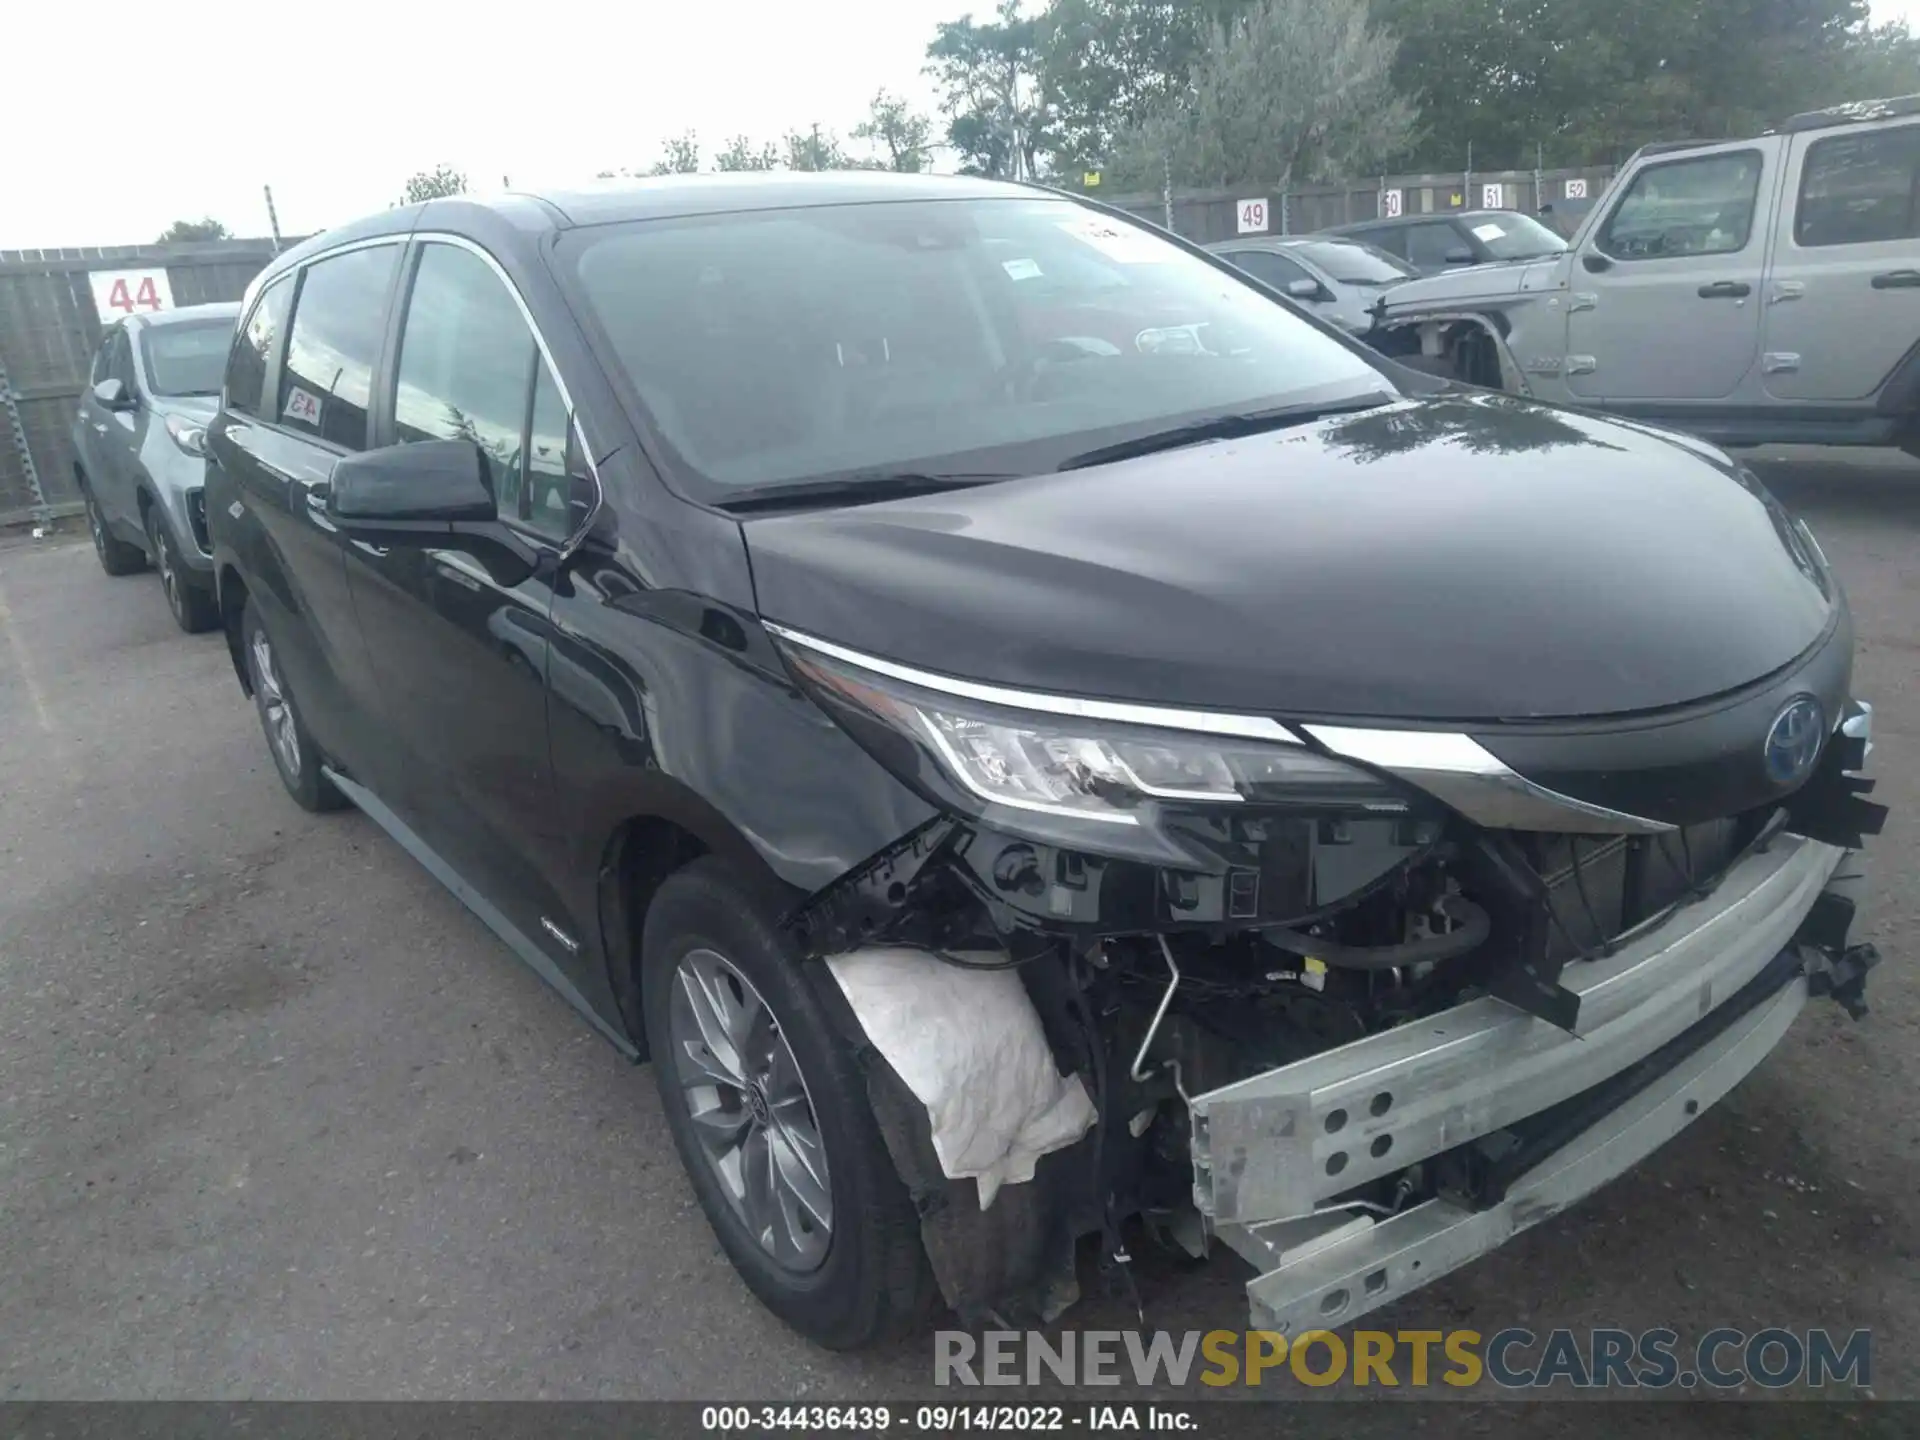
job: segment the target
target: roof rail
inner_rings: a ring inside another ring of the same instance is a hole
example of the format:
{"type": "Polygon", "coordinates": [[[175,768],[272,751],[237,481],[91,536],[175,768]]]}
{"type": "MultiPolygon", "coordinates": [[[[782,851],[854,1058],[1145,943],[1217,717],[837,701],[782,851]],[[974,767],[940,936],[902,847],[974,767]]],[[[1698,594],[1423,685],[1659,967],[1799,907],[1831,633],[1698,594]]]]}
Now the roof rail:
{"type": "Polygon", "coordinates": [[[1852,102],[1794,115],[1777,128],[1782,133],[1791,133],[1915,114],[1920,114],[1920,94],[1881,99],[1852,102]]]}

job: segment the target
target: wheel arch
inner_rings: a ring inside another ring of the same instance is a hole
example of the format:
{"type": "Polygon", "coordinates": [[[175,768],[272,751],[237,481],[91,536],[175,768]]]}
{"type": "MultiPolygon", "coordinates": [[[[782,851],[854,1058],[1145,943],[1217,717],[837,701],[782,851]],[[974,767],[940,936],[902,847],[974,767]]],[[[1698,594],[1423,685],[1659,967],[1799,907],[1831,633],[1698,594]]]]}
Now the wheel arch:
{"type": "Polygon", "coordinates": [[[724,861],[743,886],[776,913],[784,913],[802,898],[802,892],[781,880],[751,840],[723,814],[683,783],[654,771],[621,809],[620,817],[607,827],[599,849],[596,894],[599,927],[609,987],[629,1036],[645,1059],[647,1050],[639,966],[647,913],[668,877],[702,856],[712,855],[724,861]]]}

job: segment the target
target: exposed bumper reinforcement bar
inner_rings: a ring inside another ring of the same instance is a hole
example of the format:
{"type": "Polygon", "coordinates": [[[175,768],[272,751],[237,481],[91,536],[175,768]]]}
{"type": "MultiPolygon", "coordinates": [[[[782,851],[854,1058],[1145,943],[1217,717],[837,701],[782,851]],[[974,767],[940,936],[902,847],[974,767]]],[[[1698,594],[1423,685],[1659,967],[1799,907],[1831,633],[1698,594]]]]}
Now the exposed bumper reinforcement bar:
{"type": "Polygon", "coordinates": [[[1382,1220],[1345,1211],[1251,1226],[1221,1225],[1218,1236],[1263,1272],[1247,1285],[1253,1325],[1287,1334],[1344,1324],[1493,1250],[1518,1233],[1558,1213],[1628,1169],[1670,1139],[1756,1067],[1780,1040],[1809,997],[1805,977],[1796,977],[1514,1182],[1499,1203],[1479,1211],[1440,1197],[1382,1220]]]}
{"type": "MultiPolygon", "coordinates": [[[[1746,986],[1787,946],[1846,853],[1837,847],[1786,834],[1737,864],[1712,892],[1627,940],[1611,957],[1567,965],[1560,982],[1581,996],[1578,1029],[1572,1034],[1495,999],[1484,998],[1198,1096],[1191,1101],[1196,1204],[1223,1234],[1261,1230],[1268,1222],[1304,1219],[1347,1190],[1525,1119],[1609,1080],[1686,1032],[1746,986]]],[[[1445,1262],[1448,1269],[1518,1230],[1517,1190],[1498,1209],[1470,1215],[1473,1235],[1499,1234],[1445,1262]]],[[[1429,1210],[1422,1206],[1379,1227],[1383,1232],[1429,1210]]],[[[1433,1259],[1421,1260],[1422,1279],[1429,1278],[1433,1259]]],[[[1314,1218],[1314,1234],[1328,1228],[1324,1217],[1314,1218]]],[[[1452,1254],[1456,1239],[1433,1258],[1452,1254]]]]}

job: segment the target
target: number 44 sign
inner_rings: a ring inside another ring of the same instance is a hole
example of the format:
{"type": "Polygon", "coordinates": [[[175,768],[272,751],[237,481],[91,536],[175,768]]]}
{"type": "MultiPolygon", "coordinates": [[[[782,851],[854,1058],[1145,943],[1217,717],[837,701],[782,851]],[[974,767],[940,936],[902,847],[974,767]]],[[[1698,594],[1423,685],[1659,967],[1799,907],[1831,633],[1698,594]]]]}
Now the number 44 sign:
{"type": "Polygon", "coordinates": [[[88,276],[97,312],[104,325],[133,314],[157,312],[174,308],[168,275],[164,269],[133,270],[88,272],[88,276]]]}

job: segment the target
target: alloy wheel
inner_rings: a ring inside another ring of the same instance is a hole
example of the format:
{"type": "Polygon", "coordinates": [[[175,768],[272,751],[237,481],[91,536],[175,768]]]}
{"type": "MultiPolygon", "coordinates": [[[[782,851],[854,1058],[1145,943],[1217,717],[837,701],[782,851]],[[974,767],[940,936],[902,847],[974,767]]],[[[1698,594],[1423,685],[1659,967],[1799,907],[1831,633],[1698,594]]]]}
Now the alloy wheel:
{"type": "Polygon", "coordinates": [[[170,544],[157,517],[150,513],[148,525],[154,558],[168,603],[176,617],[180,616],[182,606],[174,555],[170,544]]]}
{"type": "Polygon", "coordinates": [[[807,1085],[791,1046],[761,994],[741,972],[713,949],[691,950],[675,973],[669,1021],[674,1072],[701,1150],[732,1209],[761,1248],[782,1268],[799,1274],[814,1271],[825,1261],[832,1236],[832,1196],[825,1149],[807,1085]]]}
{"type": "Polygon", "coordinates": [[[93,544],[97,554],[104,565],[107,559],[106,538],[104,524],[96,503],[89,491],[84,496],[85,513],[93,544]]]}
{"type": "Polygon", "coordinates": [[[301,769],[301,748],[294,714],[276,669],[272,646],[264,630],[255,629],[248,644],[254,688],[259,699],[270,743],[286,775],[291,778],[299,777],[301,769]]]}

